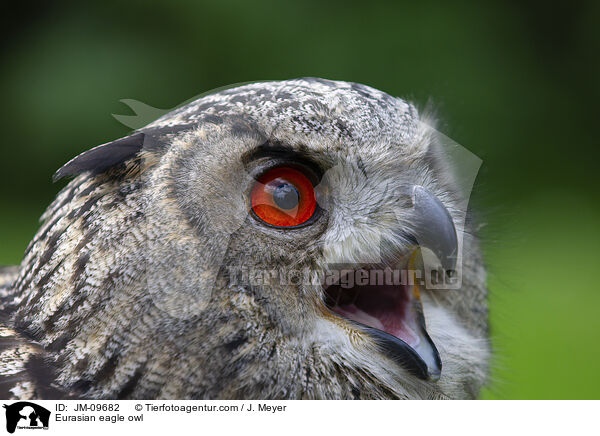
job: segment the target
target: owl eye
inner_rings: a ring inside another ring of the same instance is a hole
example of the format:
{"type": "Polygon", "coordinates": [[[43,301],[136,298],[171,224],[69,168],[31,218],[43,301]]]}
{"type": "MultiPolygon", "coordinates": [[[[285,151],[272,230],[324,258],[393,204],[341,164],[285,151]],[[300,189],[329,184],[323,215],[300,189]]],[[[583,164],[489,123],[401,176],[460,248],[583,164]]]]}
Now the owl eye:
{"type": "Polygon", "coordinates": [[[281,166],[267,171],[255,182],[251,192],[251,201],[252,209],[258,218],[268,224],[279,227],[293,227],[304,223],[312,217],[316,209],[316,199],[313,184],[300,170],[290,167],[281,166]]]}

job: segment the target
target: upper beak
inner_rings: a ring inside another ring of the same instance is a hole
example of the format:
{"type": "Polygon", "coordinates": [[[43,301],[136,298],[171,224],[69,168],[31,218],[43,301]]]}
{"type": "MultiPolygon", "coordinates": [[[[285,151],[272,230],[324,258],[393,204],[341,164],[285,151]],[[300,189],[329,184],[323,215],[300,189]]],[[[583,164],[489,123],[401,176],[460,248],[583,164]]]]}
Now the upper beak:
{"type": "Polygon", "coordinates": [[[417,246],[431,250],[437,257],[442,267],[448,275],[452,275],[456,269],[458,250],[458,242],[456,229],[452,217],[447,209],[441,201],[434,195],[421,186],[417,185],[413,187],[412,194],[413,207],[411,213],[410,220],[412,225],[410,230],[406,232],[407,237],[414,242],[417,246]]]}

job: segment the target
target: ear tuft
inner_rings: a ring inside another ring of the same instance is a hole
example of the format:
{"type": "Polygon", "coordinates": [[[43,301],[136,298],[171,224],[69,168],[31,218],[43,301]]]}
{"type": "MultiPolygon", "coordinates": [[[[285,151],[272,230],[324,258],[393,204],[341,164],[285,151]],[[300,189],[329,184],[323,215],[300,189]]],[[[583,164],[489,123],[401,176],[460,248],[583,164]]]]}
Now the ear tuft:
{"type": "Polygon", "coordinates": [[[82,153],[74,158],[59,169],[53,176],[53,181],[57,181],[64,177],[71,176],[75,176],[88,171],[94,174],[99,174],[107,170],[132,158],[142,150],[144,144],[145,134],[141,132],[107,143],[98,146],[82,153]]]}

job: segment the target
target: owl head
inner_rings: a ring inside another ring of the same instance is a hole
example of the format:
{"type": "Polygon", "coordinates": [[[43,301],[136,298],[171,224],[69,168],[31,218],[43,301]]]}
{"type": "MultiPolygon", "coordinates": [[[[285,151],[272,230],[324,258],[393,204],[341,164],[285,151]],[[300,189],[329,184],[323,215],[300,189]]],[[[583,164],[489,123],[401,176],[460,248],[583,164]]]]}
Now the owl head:
{"type": "Polygon", "coordinates": [[[488,358],[485,272],[465,204],[465,193],[428,116],[421,115],[412,104],[363,85],[309,78],[289,81],[255,83],[213,93],[173,111],[131,135],[85,152],[58,170],[56,177],[75,176],[44,215],[44,223],[24,260],[29,272],[20,282],[23,304],[14,318],[17,325],[33,334],[57,360],[57,382],[92,398],[473,398],[485,379],[488,358]]]}

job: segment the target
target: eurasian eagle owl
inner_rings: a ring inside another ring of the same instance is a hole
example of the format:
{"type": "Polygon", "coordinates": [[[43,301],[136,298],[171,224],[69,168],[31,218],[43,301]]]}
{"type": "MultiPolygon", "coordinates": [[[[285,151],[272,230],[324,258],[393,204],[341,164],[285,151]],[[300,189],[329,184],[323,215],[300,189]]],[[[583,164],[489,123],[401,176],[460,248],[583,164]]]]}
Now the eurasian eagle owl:
{"type": "Polygon", "coordinates": [[[412,104],[363,85],[311,78],[250,84],[217,92],[181,107],[128,136],[82,153],[57,171],[56,178],[74,177],[45,212],[40,230],[30,244],[20,266],[1,270],[3,327],[0,336],[3,397],[34,398],[318,399],[437,398],[475,398],[486,377],[489,356],[485,272],[473,227],[461,204],[455,176],[426,118],[412,104]],[[428,263],[425,253],[442,267],[443,280],[459,274],[460,286],[427,287],[424,281],[428,263]]]}

